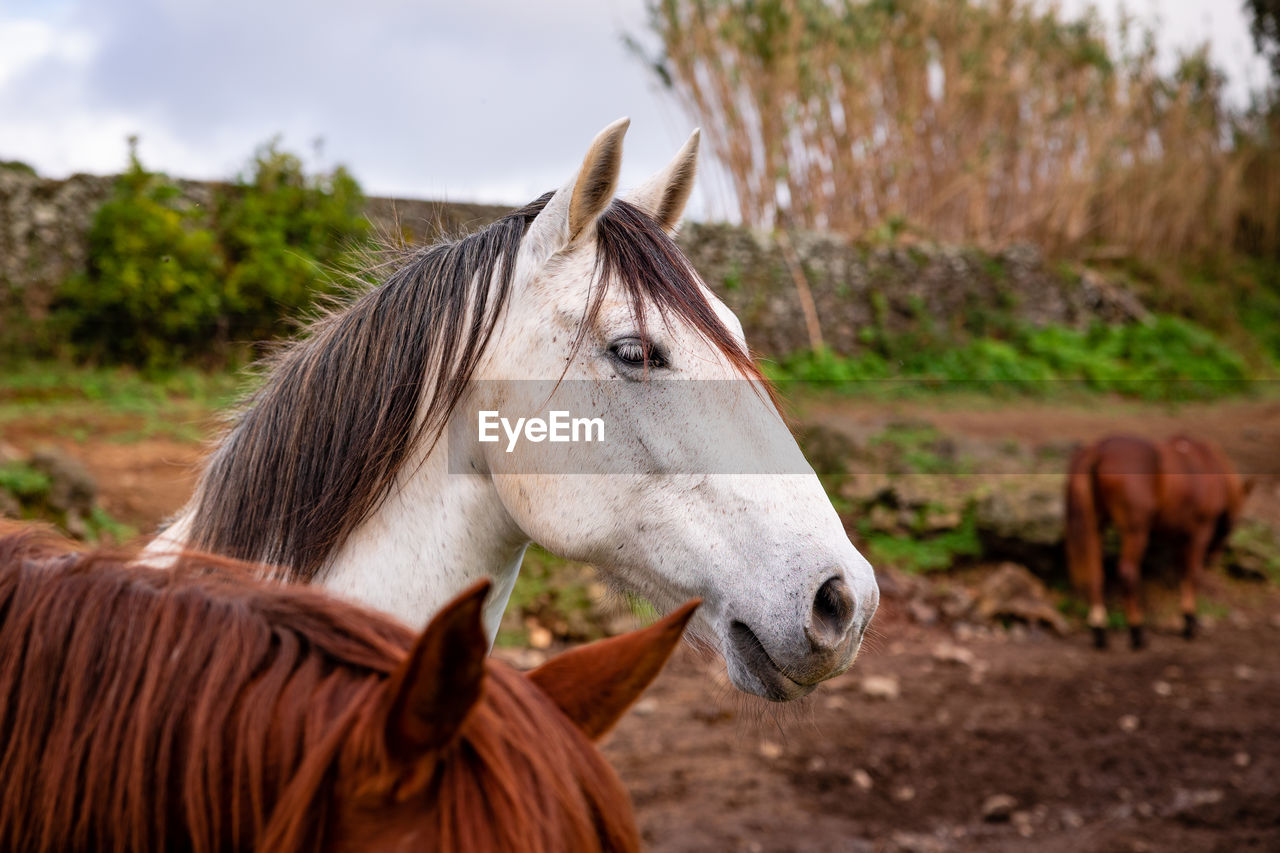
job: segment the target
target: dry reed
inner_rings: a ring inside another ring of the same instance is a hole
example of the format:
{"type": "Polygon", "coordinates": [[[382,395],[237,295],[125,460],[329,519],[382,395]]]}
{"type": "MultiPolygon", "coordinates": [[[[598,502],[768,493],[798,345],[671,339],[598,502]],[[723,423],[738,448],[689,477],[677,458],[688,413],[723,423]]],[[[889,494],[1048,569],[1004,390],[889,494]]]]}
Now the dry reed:
{"type": "Polygon", "coordinates": [[[800,226],[860,235],[890,223],[911,225],[936,238],[994,246],[1030,241],[1059,256],[1114,252],[1174,258],[1250,241],[1274,251],[1280,207],[1280,158],[1263,121],[1248,124],[1225,109],[1223,77],[1209,64],[1206,46],[1181,56],[1172,72],[1159,71],[1153,31],[1125,20],[1111,41],[1096,14],[1069,21],[1056,7],[1020,0],[652,0],[650,22],[664,53],[654,67],[705,131],[708,145],[729,178],[743,222],[761,227],[800,226]]]}

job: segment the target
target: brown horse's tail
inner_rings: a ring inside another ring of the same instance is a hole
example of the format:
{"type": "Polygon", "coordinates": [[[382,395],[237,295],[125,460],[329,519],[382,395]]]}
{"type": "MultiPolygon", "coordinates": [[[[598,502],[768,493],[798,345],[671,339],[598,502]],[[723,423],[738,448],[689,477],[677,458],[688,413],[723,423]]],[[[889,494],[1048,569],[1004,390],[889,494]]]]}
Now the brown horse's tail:
{"type": "Polygon", "coordinates": [[[1094,496],[1094,474],[1099,455],[1095,445],[1076,451],[1070,463],[1067,481],[1066,508],[1066,545],[1069,573],[1073,584],[1078,590],[1086,591],[1091,580],[1102,573],[1102,548],[1099,519],[1094,496]]]}

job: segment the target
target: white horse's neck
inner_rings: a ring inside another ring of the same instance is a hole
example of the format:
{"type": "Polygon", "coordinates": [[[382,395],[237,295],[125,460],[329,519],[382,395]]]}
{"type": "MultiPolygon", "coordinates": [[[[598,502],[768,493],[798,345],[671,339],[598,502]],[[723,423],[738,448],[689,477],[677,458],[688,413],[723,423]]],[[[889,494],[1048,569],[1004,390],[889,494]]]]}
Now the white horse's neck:
{"type": "Polygon", "coordinates": [[[422,465],[407,463],[399,481],[382,504],[330,559],[316,581],[339,595],[396,615],[414,628],[421,628],[431,615],[473,582],[488,576],[496,582],[483,611],[491,645],[519,571],[528,540],[507,514],[488,476],[450,473],[443,440],[422,465]]]}

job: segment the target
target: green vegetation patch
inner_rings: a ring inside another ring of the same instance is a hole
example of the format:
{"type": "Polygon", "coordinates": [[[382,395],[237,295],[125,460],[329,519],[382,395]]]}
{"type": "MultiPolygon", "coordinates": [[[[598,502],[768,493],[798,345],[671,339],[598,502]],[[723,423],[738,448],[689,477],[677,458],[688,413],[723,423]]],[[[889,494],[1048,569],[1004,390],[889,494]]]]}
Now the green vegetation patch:
{"type": "Polygon", "coordinates": [[[959,344],[922,347],[893,359],[875,351],[844,357],[826,350],[801,352],[764,368],[772,380],[833,385],[839,390],[908,393],[946,391],[974,391],[991,394],[1044,395],[1069,386],[1151,400],[1209,399],[1247,391],[1251,374],[1244,357],[1204,328],[1176,316],[1158,315],[1148,322],[1123,325],[1096,324],[1084,331],[1058,326],[1018,328],[1009,339],[977,338],[959,344]]]}
{"type": "Polygon", "coordinates": [[[131,149],[129,169],[117,180],[112,197],[97,210],[90,229],[87,269],[62,283],[47,334],[79,361],[155,368],[193,362],[222,365],[244,360],[246,346],[290,330],[287,320],[305,314],[337,289],[331,275],[355,265],[351,259],[368,235],[369,225],[363,214],[364,200],[357,182],[341,166],[327,173],[308,174],[301,160],[272,142],[257,151],[245,175],[216,193],[211,207],[194,204],[177,184],[164,175],[147,171],[131,149]]]}
{"type": "Polygon", "coordinates": [[[961,559],[979,557],[982,552],[974,511],[970,509],[964,513],[960,527],[930,536],[917,536],[905,537],[868,530],[862,536],[873,563],[891,565],[901,570],[914,573],[929,573],[949,570],[961,559]]]}

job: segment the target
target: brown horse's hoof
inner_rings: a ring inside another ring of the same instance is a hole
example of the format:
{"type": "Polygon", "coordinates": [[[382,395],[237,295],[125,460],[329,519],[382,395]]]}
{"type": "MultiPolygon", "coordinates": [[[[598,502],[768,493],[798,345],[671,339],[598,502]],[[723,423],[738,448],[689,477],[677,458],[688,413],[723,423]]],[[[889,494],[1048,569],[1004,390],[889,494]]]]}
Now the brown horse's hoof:
{"type": "Polygon", "coordinates": [[[1105,650],[1108,646],[1108,636],[1105,628],[1097,627],[1092,627],[1094,649],[1105,650]]]}
{"type": "Polygon", "coordinates": [[[1139,625],[1130,627],[1131,648],[1135,650],[1140,650],[1146,647],[1146,640],[1143,626],[1139,625]]]}
{"type": "Polygon", "coordinates": [[[1184,621],[1183,637],[1188,640],[1194,639],[1198,631],[1198,621],[1195,614],[1184,614],[1184,621]]]}

